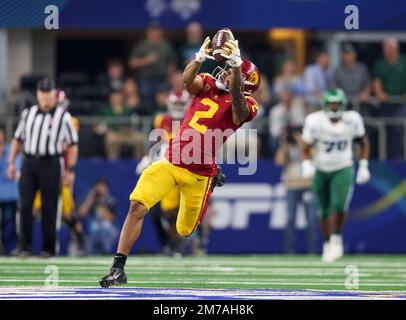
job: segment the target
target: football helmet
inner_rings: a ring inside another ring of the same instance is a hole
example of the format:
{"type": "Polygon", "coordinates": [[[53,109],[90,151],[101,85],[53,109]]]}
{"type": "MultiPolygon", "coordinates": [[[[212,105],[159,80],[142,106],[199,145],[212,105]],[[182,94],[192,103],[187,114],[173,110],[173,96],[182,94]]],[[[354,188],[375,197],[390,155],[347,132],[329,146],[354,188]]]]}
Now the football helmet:
{"type": "MultiPolygon", "coordinates": [[[[241,66],[241,70],[243,78],[244,84],[244,89],[243,93],[246,95],[250,95],[255,92],[258,88],[260,84],[260,73],[257,67],[252,62],[247,59],[243,59],[241,66]]],[[[216,82],[216,85],[220,90],[229,91],[229,86],[231,70],[230,71],[231,67],[226,65],[225,67],[217,66],[214,70],[212,74],[216,82]]]]}
{"type": "Polygon", "coordinates": [[[59,88],[57,88],[56,91],[57,104],[65,109],[67,109],[70,103],[70,102],[67,96],[65,91],[59,88]]]}
{"type": "Polygon", "coordinates": [[[329,118],[335,120],[339,119],[341,116],[346,107],[347,101],[345,94],[342,89],[337,88],[333,88],[335,89],[330,89],[325,92],[322,99],[322,103],[323,109],[326,113],[329,118]],[[331,104],[339,106],[338,107],[337,109],[333,108],[330,106],[331,104]]]}
{"type": "Polygon", "coordinates": [[[191,98],[190,94],[185,90],[172,90],[169,94],[166,100],[167,106],[168,111],[172,118],[177,119],[182,119],[184,115],[184,113],[190,102],[191,98]]]}

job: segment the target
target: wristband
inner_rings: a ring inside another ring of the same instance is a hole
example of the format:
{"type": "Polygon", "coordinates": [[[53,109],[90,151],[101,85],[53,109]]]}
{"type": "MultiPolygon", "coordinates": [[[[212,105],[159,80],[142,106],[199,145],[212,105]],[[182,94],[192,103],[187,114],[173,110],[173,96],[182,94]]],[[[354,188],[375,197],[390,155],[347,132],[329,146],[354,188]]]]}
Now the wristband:
{"type": "Polygon", "coordinates": [[[359,167],[366,168],[368,168],[368,160],[366,159],[361,159],[359,162],[359,167]]]}

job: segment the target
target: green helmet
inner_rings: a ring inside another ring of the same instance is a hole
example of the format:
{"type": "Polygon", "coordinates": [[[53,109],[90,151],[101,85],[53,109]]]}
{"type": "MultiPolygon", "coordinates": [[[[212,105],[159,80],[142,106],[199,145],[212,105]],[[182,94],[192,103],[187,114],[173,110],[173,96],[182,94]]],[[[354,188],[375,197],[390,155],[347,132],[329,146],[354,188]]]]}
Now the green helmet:
{"type": "Polygon", "coordinates": [[[322,105],[324,110],[330,118],[336,118],[334,119],[340,118],[340,117],[342,113],[345,109],[346,108],[347,100],[343,90],[342,90],[338,88],[334,89],[330,89],[325,92],[322,99],[322,105]],[[327,105],[332,103],[335,103],[339,105],[339,109],[336,111],[331,110],[327,105]]]}

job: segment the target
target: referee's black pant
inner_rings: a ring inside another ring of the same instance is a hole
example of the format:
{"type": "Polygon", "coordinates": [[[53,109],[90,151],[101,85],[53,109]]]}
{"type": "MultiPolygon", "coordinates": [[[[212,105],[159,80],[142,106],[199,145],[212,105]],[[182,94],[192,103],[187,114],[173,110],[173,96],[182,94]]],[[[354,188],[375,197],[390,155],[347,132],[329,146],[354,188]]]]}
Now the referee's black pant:
{"type": "Polygon", "coordinates": [[[34,157],[26,156],[23,161],[19,186],[21,203],[20,218],[20,249],[24,251],[32,252],[33,214],[33,203],[37,190],[41,190],[41,200],[42,206],[41,211],[42,233],[42,251],[55,256],[56,239],[58,212],[58,205],[61,188],[62,161],[60,157],[34,157]]]}

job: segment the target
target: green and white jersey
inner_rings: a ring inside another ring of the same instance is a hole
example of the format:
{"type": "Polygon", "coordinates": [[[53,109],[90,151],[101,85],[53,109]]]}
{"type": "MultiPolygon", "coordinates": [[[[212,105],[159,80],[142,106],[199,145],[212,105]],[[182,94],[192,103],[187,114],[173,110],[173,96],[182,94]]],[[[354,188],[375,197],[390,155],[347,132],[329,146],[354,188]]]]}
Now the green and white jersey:
{"type": "Polygon", "coordinates": [[[302,137],[305,142],[315,146],[315,154],[313,158],[314,165],[319,171],[330,172],[351,166],[353,163],[353,156],[352,147],[353,139],[365,136],[365,129],[363,121],[359,113],[355,111],[344,111],[341,118],[338,122],[334,123],[329,119],[325,112],[322,110],[310,114],[306,117],[302,137]]]}

